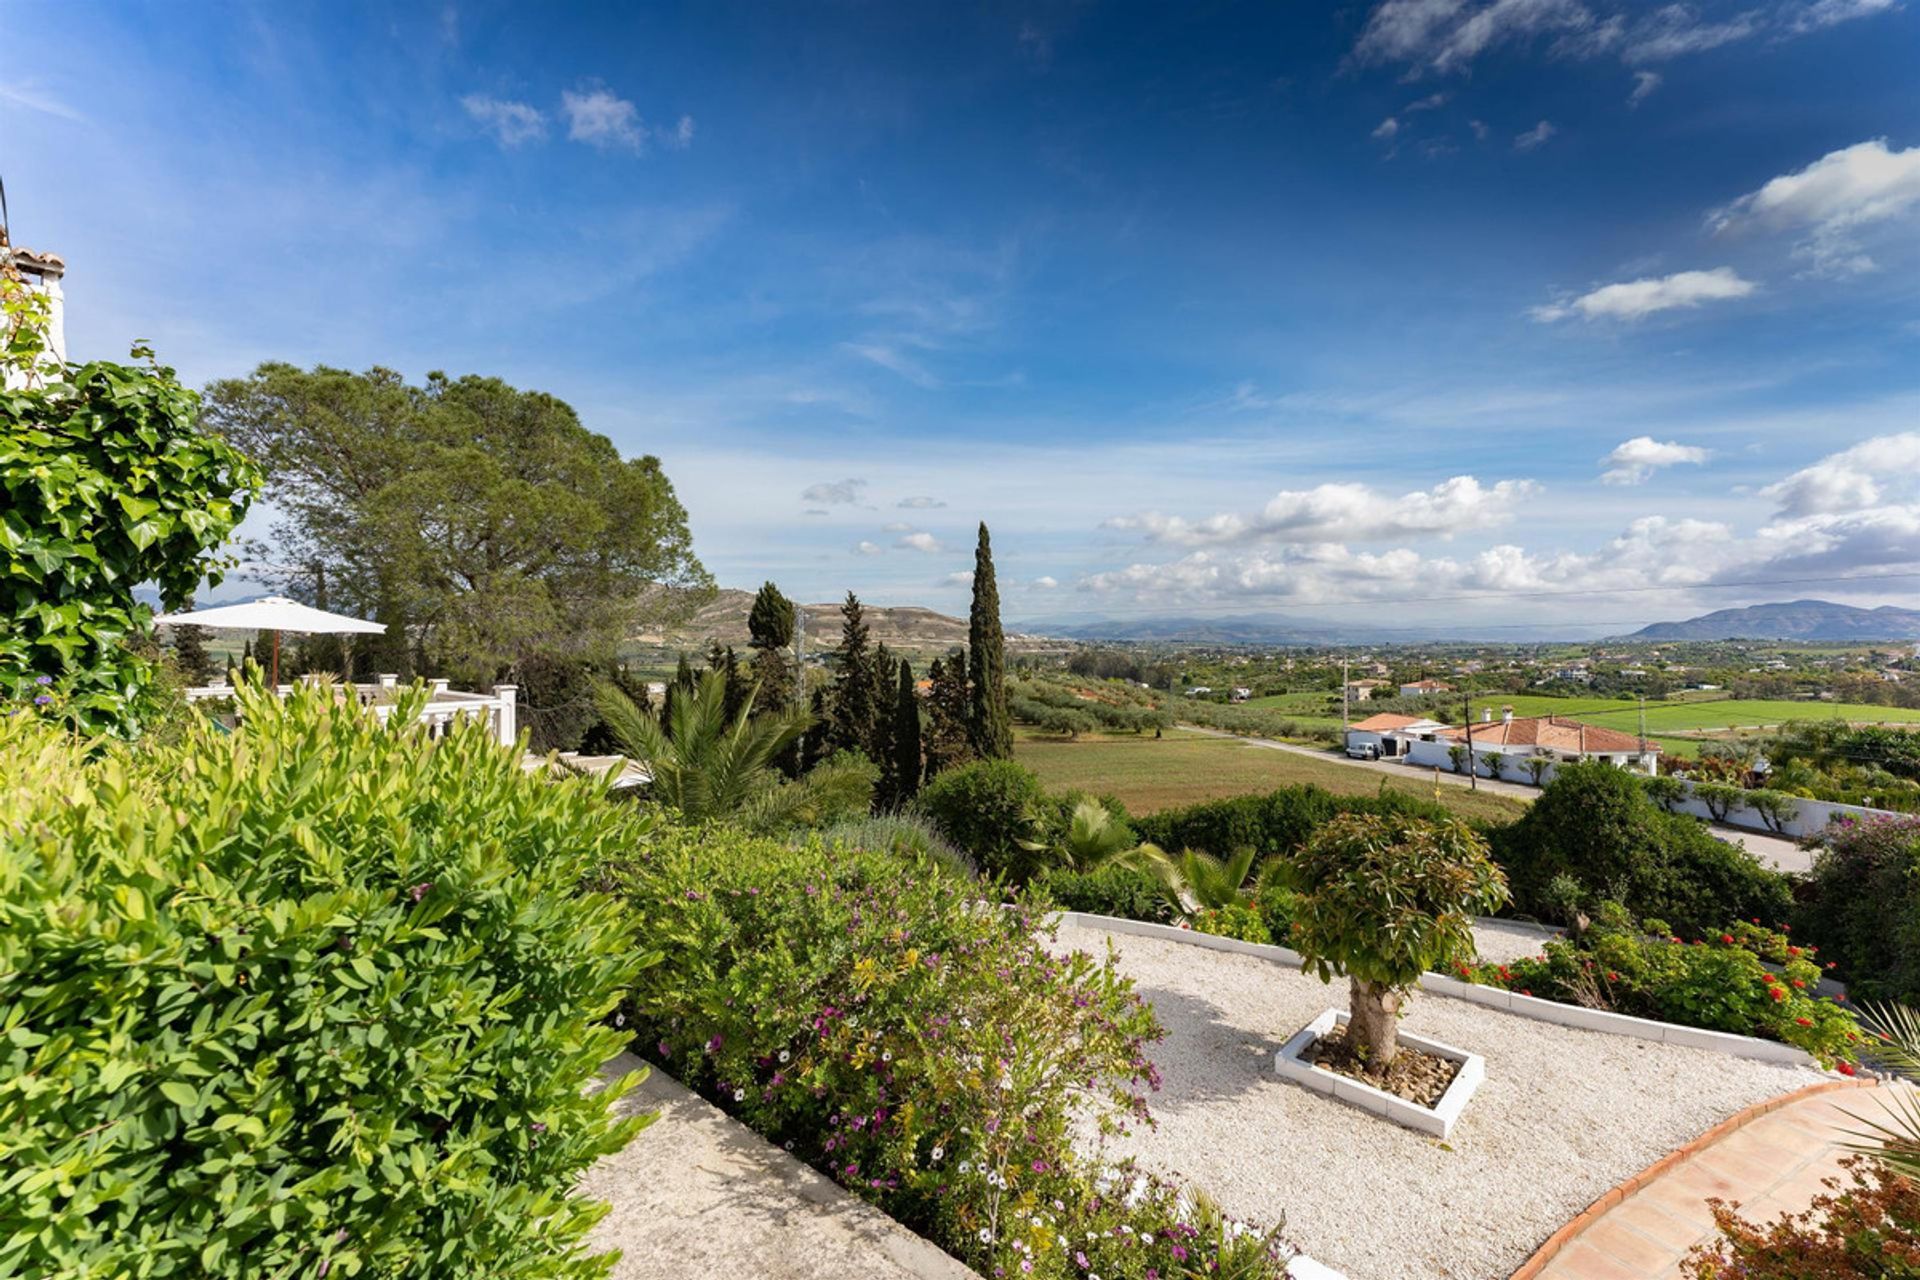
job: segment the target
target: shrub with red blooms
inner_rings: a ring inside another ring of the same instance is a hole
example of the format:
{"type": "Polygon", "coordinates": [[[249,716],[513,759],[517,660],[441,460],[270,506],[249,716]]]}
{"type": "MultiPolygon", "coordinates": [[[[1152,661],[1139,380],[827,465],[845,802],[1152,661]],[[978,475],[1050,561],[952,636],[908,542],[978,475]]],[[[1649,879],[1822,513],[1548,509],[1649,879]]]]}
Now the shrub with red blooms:
{"type": "Polygon", "coordinates": [[[1831,1192],[1816,1198],[1808,1212],[1783,1216],[1765,1225],[1751,1224],[1740,1217],[1735,1207],[1718,1200],[1710,1201],[1721,1237],[1712,1244],[1697,1246],[1684,1265],[1688,1280],[1892,1280],[1920,1275],[1920,1188],[1870,1158],[1855,1156],[1844,1161],[1851,1183],[1843,1188],[1838,1178],[1826,1180],[1831,1192]]]}
{"type": "Polygon", "coordinates": [[[1817,944],[1856,998],[1920,1003],[1920,816],[1894,819],[1838,817],[1824,830],[1794,918],[1796,940],[1817,944]]]}
{"type": "Polygon", "coordinates": [[[983,896],[978,883],[929,861],[809,842],[796,848],[719,829],[665,832],[636,852],[617,877],[661,957],[636,982],[625,1010],[637,1027],[636,1048],[738,1118],[988,1276],[1175,1278],[1216,1274],[1275,1280],[1292,1252],[1273,1235],[1228,1222],[1199,1201],[1131,1169],[1101,1167],[1072,1144],[1080,1122],[1110,1133],[1148,1122],[1145,1094],[1159,1083],[1145,1050],[1160,1028],[1109,956],[1055,955],[1044,945],[1038,898],[1005,909],[983,896]]]}
{"type": "Polygon", "coordinates": [[[1578,941],[1563,939],[1547,942],[1540,957],[1479,966],[1459,976],[1486,984],[1527,991],[1546,998],[1697,1027],[1777,1040],[1805,1050],[1823,1064],[1846,1066],[1856,1061],[1863,1034],[1854,1015],[1840,1004],[1841,997],[1822,998],[1817,995],[1820,973],[1817,948],[1789,942],[1785,933],[1748,923],[1737,924],[1705,946],[1667,934],[1662,920],[1636,924],[1617,903],[1602,903],[1595,923],[1578,941]],[[1777,973],[1762,960],[1780,964],[1777,973]]]}

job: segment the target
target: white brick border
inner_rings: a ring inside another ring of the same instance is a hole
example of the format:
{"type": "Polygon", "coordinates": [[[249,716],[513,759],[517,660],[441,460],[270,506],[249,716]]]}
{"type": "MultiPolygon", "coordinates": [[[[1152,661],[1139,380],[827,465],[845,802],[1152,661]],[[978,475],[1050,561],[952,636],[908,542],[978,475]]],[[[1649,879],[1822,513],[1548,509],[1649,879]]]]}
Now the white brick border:
{"type": "MultiPolygon", "coordinates": [[[[1430,972],[1420,978],[1420,990],[1486,1006],[1522,1017],[1598,1032],[1715,1051],[1749,1059],[1815,1067],[1813,1057],[1796,1047],[1760,1038],[1688,1027],[1522,995],[1496,987],[1465,982],[1430,972]]],[[[1063,922],[1114,933],[1139,935],[1243,954],[1298,968],[1303,964],[1298,953],[1284,947],[1247,942],[1172,926],[1067,910],[1054,917],[1063,922]]]]}
{"type": "Polygon", "coordinates": [[[1305,1056],[1315,1041],[1350,1020],[1348,1012],[1330,1007],[1293,1035],[1275,1054],[1275,1070],[1285,1079],[1401,1125],[1446,1140],[1468,1101],[1485,1078],[1485,1062],[1479,1055],[1403,1031],[1398,1037],[1401,1046],[1455,1061],[1461,1065],[1434,1108],[1423,1106],[1310,1062],[1305,1056]]]}

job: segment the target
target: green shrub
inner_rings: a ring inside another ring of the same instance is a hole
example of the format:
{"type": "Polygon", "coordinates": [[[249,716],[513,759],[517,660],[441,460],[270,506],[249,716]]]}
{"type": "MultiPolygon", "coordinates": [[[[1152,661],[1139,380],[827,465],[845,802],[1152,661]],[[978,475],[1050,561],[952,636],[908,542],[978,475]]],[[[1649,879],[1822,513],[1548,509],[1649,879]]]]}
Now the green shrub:
{"type": "Polygon", "coordinates": [[[1679,778],[1665,775],[1649,775],[1640,777],[1640,784],[1654,802],[1667,812],[1675,812],[1688,797],[1690,789],[1685,781],[1679,778]]]}
{"type": "Polygon", "coordinates": [[[1169,923],[1176,913],[1167,899],[1165,887],[1157,876],[1146,870],[1115,866],[1106,866],[1084,873],[1065,868],[1051,868],[1041,874],[1033,883],[1063,909],[1159,923],[1169,923]]]}
{"type": "Polygon", "coordinates": [[[1223,856],[1235,849],[1252,848],[1263,856],[1292,852],[1303,846],[1316,829],[1341,814],[1396,815],[1444,820],[1450,815],[1443,807],[1403,792],[1384,790],[1373,796],[1341,796],[1314,785],[1285,787],[1264,795],[1238,796],[1167,810],[1132,820],[1139,838],[1168,850],[1195,848],[1223,856]]]}
{"type": "Polygon", "coordinates": [[[1858,997],[1920,1004],[1920,818],[1856,818],[1845,816],[1834,819],[1823,832],[1802,899],[1794,913],[1795,930],[1807,944],[1817,945],[1858,997]]]}
{"type": "Polygon", "coordinates": [[[972,856],[983,874],[1004,877],[1023,884],[1045,864],[1052,824],[1058,813],[1058,804],[1050,800],[1038,778],[1030,770],[1010,760],[979,760],[940,774],[925,785],[916,803],[948,840],[972,856]]]}
{"type": "Polygon", "coordinates": [[[1661,810],[1637,775],[1600,762],[1565,764],[1520,819],[1491,833],[1495,856],[1507,873],[1517,910],[1537,917],[1558,918],[1562,896],[1550,890],[1557,877],[1571,877],[1594,899],[1614,897],[1637,914],[1659,915],[1695,932],[1718,927],[1733,919],[1759,916],[1770,921],[1784,918],[1791,900],[1787,879],[1738,846],[1717,839],[1699,820],[1661,810]]]}
{"type": "MultiPolygon", "coordinates": [[[[971,873],[975,869],[969,856],[948,842],[928,819],[916,813],[901,812],[838,821],[821,831],[820,836],[826,843],[844,845],[858,849],[890,853],[905,858],[928,858],[943,862],[956,871],[971,873]]],[[[804,834],[794,842],[804,842],[804,834]]]]}
{"type": "Polygon", "coordinates": [[[579,890],[599,859],[636,838],[646,820],[607,801],[599,783],[534,779],[476,723],[461,723],[437,741],[412,726],[404,704],[385,728],[325,690],[301,690],[285,703],[242,691],[243,728],[229,737],[199,725],[176,747],[110,748],[94,759],[48,724],[0,720],[0,955],[0,1133],[0,1274],[73,1277],[302,1275],[580,1277],[603,1274],[607,1260],[587,1257],[585,1232],[602,1210],[569,1194],[581,1171],[645,1123],[613,1121],[608,1104],[629,1086],[582,1091],[627,1037],[601,1023],[640,968],[629,918],[614,899],[579,890]]]}
{"type": "Polygon", "coordinates": [[[1744,806],[1748,793],[1740,787],[1725,783],[1711,782],[1699,782],[1693,786],[1693,797],[1703,803],[1714,820],[1724,822],[1732,814],[1744,806]]]}
{"type": "Polygon", "coordinates": [[[1158,1082],[1144,1049],[1159,1028],[1109,957],[1099,962],[1081,952],[1057,959],[1041,945],[1037,897],[1005,910],[980,898],[980,886],[937,865],[811,842],[795,849],[720,830],[664,833],[638,851],[621,880],[649,937],[663,940],[667,956],[635,982],[629,1005],[642,1049],[735,1116],[982,1272],[1051,1277],[1185,1275],[1210,1271],[1277,1278],[1281,1249],[1258,1236],[1211,1239],[1169,1188],[1125,1170],[1110,1174],[1078,1153],[1071,1140],[1078,1125],[1109,1133],[1143,1121],[1146,1091],[1158,1082]],[[1133,1182],[1130,1196],[1104,1178],[1133,1182]]]}
{"type": "Polygon", "coordinates": [[[1858,1022],[1844,1006],[1816,995],[1821,972],[1816,951],[1792,942],[1785,933],[1748,922],[1690,941],[1649,932],[1616,903],[1603,903],[1594,924],[1580,940],[1548,940],[1538,957],[1455,969],[1460,976],[1535,996],[1705,1029],[1766,1038],[1801,1047],[1825,1064],[1854,1062],[1861,1036],[1858,1022]]]}
{"type": "Polygon", "coordinates": [[[1194,931],[1259,944],[1269,944],[1276,940],[1268,929],[1262,914],[1255,907],[1236,903],[1217,908],[1204,908],[1194,912],[1190,918],[1190,926],[1194,931]]]}

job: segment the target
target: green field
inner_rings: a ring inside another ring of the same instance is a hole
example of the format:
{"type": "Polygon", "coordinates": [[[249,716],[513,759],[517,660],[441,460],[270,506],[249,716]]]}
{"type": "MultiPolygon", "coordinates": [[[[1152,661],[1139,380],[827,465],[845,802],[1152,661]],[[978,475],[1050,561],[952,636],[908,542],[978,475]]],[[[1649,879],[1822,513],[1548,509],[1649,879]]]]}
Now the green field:
{"type": "Polygon", "coordinates": [[[1073,740],[1042,735],[1021,727],[1016,730],[1016,760],[1032,769],[1050,789],[1114,796],[1136,815],[1228,796],[1272,791],[1285,786],[1312,783],[1339,794],[1375,794],[1382,786],[1439,801],[1462,818],[1509,822],[1523,811],[1523,803],[1507,796],[1471,792],[1452,784],[1439,784],[1272,749],[1249,746],[1237,740],[1173,731],[1161,739],[1130,735],[1089,735],[1073,740]]]}
{"type": "MultiPolygon", "coordinates": [[[[1681,699],[1647,701],[1645,728],[1650,736],[1773,727],[1791,720],[1843,719],[1853,723],[1920,724],[1920,709],[1813,701],[1732,699],[1696,693],[1681,699]]],[[[1609,698],[1558,697],[1534,694],[1475,694],[1471,700],[1476,720],[1488,709],[1498,718],[1502,708],[1511,706],[1517,716],[1557,715],[1627,732],[1638,732],[1640,711],[1638,701],[1609,698]]],[[[1324,693],[1290,693],[1251,701],[1243,705],[1285,711],[1310,705],[1324,693]]],[[[1433,717],[1451,723],[1460,722],[1461,700],[1445,695],[1429,700],[1433,717]]],[[[1369,714],[1367,703],[1355,703],[1352,716],[1358,720],[1369,714]]]]}

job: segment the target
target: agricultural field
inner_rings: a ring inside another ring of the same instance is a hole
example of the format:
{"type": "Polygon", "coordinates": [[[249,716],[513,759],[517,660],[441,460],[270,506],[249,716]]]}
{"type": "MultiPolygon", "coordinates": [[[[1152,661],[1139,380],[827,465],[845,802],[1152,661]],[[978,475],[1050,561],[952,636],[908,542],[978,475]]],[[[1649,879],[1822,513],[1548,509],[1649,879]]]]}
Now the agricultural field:
{"type": "MultiPolygon", "coordinates": [[[[1853,723],[1920,724],[1920,709],[1857,704],[1778,700],[1722,700],[1685,703],[1649,702],[1646,709],[1646,728],[1650,734],[1675,733],[1773,727],[1792,720],[1843,720],[1853,723]]],[[[1602,712],[1558,712],[1576,715],[1587,722],[1632,732],[1638,722],[1638,707],[1613,704],[1613,709],[1602,712]]]]}
{"type": "Polygon", "coordinates": [[[1509,796],[1470,792],[1458,786],[1397,777],[1295,753],[1249,746],[1237,740],[1172,730],[1158,740],[1149,735],[1085,735],[1073,740],[1040,734],[1023,727],[1016,730],[1016,759],[1034,771],[1048,788],[1114,796],[1137,815],[1226,796],[1265,792],[1291,785],[1312,783],[1339,794],[1375,794],[1382,786],[1439,801],[1462,818],[1499,822],[1513,821],[1523,810],[1523,803],[1509,796]]]}

